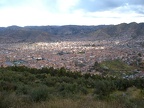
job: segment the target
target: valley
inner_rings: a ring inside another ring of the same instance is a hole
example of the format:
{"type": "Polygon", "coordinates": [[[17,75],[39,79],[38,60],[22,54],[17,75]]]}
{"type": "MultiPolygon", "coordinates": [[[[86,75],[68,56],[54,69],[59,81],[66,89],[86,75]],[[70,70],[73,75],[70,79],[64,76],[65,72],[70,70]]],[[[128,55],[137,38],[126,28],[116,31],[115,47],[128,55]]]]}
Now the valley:
{"type": "Polygon", "coordinates": [[[144,41],[144,31],[143,33],[144,24],[142,23],[138,24],[134,23],[127,24],[123,23],[124,24],[114,25],[89,26],[76,26],[72,25],[64,26],[52,26],[32,27],[34,26],[27,27],[23,27],[13,26],[5,28],[0,28],[0,65],[5,67],[10,66],[25,66],[33,68],[37,68],[50,67],[59,68],[64,67],[68,70],[74,71],[89,72],[95,72],[95,70],[90,70],[96,61],[99,63],[103,61],[109,60],[120,59],[128,64],[132,64],[133,60],[136,60],[139,53],[141,54],[140,60],[144,60],[144,49],[143,45],[144,41]]]}

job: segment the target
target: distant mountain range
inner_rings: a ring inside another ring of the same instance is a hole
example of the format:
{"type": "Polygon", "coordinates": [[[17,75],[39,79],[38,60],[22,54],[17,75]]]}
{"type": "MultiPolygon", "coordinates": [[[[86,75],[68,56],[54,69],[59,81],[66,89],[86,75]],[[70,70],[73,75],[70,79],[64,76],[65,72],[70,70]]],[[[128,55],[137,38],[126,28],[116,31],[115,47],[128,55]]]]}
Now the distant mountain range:
{"type": "Polygon", "coordinates": [[[52,41],[69,40],[75,40],[79,39],[90,40],[104,39],[115,38],[122,38],[120,37],[135,39],[140,38],[144,38],[144,23],[137,23],[133,22],[128,24],[124,23],[117,25],[108,25],[90,26],[81,26],[75,25],[57,26],[28,26],[24,27],[14,26],[4,27],[0,27],[0,43],[8,43],[25,42],[48,42],[52,41]]]}

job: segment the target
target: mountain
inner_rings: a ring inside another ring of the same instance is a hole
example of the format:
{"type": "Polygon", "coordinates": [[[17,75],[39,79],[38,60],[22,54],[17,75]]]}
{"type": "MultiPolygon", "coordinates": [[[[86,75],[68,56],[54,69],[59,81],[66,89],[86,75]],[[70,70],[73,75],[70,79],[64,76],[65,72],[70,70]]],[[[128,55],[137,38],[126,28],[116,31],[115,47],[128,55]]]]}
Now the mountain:
{"type": "Polygon", "coordinates": [[[95,31],[95,35],[99,36],[101,34],[105,34],[105,36],[114,37],[125,36],[129,36],[130,37],[131,36],[133,38],[137,38],[139,36],[144,36],[144,23],[136,24],[138,23],[129,23],[131,24],[121,23],[123,24],[109,26],[103,29],[98,29],[100,30],[95,31]]]}
{"type": "Polygon", "coordinates": [[[0,43],[8,43],[25,42],[45,42],[62,40],[69,39],[75,40],[76,39],[88,39],[95,40],[100,39],[119,38],[123,38],[121,37],[135,39],[144,37],[144,23],[137,23],[133,22],[128,24],[124,23],[117,25],[108,25],[90,26],[79,26],[75,25],[57,26],[32,26],[20,27],[16,26],[4,27],[0,27],[0,43]]]}
{"type": "Polygon", "coordinates": [[[19,27],[15,27],[11,26],[13,27],[1,28],[0,29],[0,39],[1,37],[0,42],[2,43],[6,43],[21,42],[32,42],[45,41],[49,41],[51,40],[51,36],[53,35],[50,35],[46,32],[39,30],[30,30],[24,27],[25,28],[19,27]]]}
{"type": "Polygon", "coordinates": [[[68,35],[75,35],[89,33],[96,30],[100,28],[101,28],[105,27],[101,25],[99,26],[83,26],[71,25],[67,25],[65,26],[28,26],[25,28],[32,30],[38,30],[42,31],[47,32],[54,35],[65,35],[63,36],[68,35]]]}

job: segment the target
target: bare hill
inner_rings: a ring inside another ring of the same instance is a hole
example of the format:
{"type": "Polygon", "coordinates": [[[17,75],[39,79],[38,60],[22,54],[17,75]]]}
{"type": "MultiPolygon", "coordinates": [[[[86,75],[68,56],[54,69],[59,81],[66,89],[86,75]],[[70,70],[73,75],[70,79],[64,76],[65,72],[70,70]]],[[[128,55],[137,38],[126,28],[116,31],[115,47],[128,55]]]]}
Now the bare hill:
{"type": "Polygon", "coordinates": [[[12,26],[4,28],[5,27],[0,27],[0,43],[7,43],[26,42],[45,42],[61,40],[65,40],[70,39],[74,40],[79,39],[83,39],[88,40],[86,39],[93,40],[102,39],[121,38],[126,38],[137,39],[142,38],[143,40],[144,34],[144,23],[133,23],[135,22],[128,24],[124,23],[117,25],[109,25],[91,26],[79,26],[75,25],[57,26],[28,26],[24,27],[12,26]]]}

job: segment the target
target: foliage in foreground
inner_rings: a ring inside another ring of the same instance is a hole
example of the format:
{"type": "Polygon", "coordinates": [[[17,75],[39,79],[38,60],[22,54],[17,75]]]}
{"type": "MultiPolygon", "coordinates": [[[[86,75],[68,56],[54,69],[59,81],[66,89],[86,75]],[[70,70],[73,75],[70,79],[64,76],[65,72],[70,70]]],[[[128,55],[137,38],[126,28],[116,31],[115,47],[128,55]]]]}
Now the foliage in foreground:
{"type": "Polygon", "coordinates": [[[142,108],[144,105],[144,78],[128,79],[108,77],[105,77],[97,75],[86,74],[82,75],[77,72],[71,72],[67,71],[63,68],[59,69],[49,68],[35,69],[22,66],[21,67],[13,66],[15,67],[0,68],[0,108],[7,108],[11,107],[18,108],[28,108],[28,106],[31,108],[35,107],[36,108],[44,108],[48,107],[61,108],[65,108],[70,105],[73,108],[88,108],[86,107],[95,108],[131,108],[142,108]],[[86,103],[83,107],[82,103],[86,103]]]}

